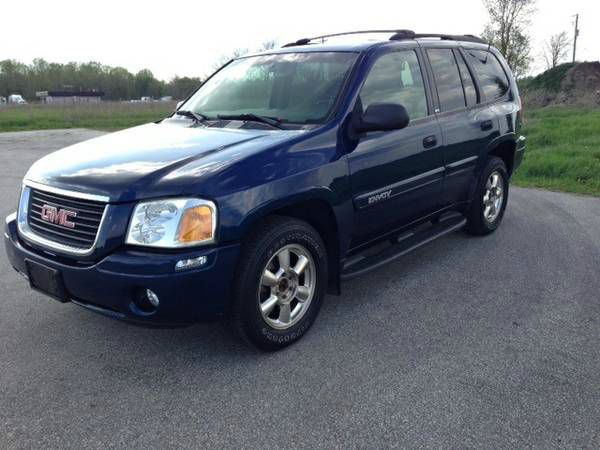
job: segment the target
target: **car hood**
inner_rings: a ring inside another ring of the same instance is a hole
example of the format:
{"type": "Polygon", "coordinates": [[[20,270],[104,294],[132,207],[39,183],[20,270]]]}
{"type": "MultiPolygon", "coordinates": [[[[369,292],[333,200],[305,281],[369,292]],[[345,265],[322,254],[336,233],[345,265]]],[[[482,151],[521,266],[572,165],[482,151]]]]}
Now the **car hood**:
{"type": "Polygon", "coordinates": [[[264,130],[191,127],[168,123],[151,123],[106,135],[70,146],[46,156],[34,163],[24,179],[58,188],[106,196],[113,202],[122,202],[153,197],[177,195],[190,192],[191,187],[247,155],[269,147],[298,135],[299,131],[277,130],[264,130]],[[184,170],[188,166],[193,166],[195,170],[184,170]]]}

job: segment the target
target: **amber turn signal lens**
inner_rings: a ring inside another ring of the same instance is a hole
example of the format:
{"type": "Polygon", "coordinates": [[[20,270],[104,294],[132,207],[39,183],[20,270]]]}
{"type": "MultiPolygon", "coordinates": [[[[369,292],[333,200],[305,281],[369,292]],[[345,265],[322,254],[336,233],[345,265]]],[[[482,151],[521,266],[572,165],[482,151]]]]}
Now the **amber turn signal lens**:
{"type": "Polygon", "coordinates": [[[201,205],[186,210],[183,214],[180,224],[178,236],[178,241],[181,243],[188,243],[205,241],[213,238],[213,213],[211,208],[205,205],[201,205]]]}

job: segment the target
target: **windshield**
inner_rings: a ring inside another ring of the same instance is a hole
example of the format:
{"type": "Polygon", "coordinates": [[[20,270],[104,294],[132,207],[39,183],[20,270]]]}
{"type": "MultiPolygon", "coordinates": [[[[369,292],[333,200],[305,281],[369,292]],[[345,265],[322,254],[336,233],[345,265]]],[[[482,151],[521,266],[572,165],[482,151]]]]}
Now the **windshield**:
{"type": "Polygon", "coordinates": [[[325,120],[331,111],[346,76],[356,58],[355,53],[329,52],[317,52],[313,53],[300,53],[280,54],[250,57],[235,60],[212,77],[180,108],[184,110],[189,110],[213,120],[221,116],[232,116],[246,114],[252,114],[273,118],[282,122],[305,123],[319,123],[325,120]]]}

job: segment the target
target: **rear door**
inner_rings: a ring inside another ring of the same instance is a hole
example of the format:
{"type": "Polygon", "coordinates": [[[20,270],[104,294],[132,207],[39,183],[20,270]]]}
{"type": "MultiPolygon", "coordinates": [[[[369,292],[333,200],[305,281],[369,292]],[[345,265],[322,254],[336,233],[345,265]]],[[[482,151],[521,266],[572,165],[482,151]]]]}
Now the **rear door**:
{"type": "Polygon", "coordinates": [[[407,110],[410,118],[410,124],[402,130],[367,133],[361,137],[357,146],[348,156],[348,160],[353,192],[354,211],[353,246],[394,230],[412,221],[436,210],[439,206],[443,180],[443,159],[439,148],[441,143],[441,132],[428,97],[426,75],[423,70],[422,56],[417,48],[399,50],[395,49],[376,56],[358,96],[364,112],[370,104],[382,102],[402,104],[407,110]]]}
{"type": "Polygon", "coordinates": [[[436,114],[442,130],[443,142],[443,155],[445,167],[445,175],[443,191],[443,202],[445,206],[468,200],[469,188],[474,180],[479,157],[487,146],[498,134],[499,125],[494,112],[482,104],[482,99],[474,77],[459,48],[445,47],[433,47],[425,50],[437,94],[436,114]]]}

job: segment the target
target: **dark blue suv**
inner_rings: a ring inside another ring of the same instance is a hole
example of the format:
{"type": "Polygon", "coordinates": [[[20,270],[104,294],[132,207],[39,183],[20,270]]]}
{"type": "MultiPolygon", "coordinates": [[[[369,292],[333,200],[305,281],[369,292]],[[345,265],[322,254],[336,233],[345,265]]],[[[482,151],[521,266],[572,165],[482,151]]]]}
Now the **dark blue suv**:
{"type": "Polygon", "coordinates": [[[335,44],[335,35],[301,40],[274,51],[235,59],[214,74],[168,118],[71,146],[38,160],[25,175],[18,212],[6,218],[5,246],[13,267],[28,278],[31,287],[64,302],[70,302],[111,317],[138,323],[168,326],[189,324],[209,318],[227,316],[245,339],[265,350],[279,349],[299,339],[314,322],[326,293],[341,293],[341,280],[363,274],[447,233],[463,228],[475,235],[487,235],[499,226],[507,203],[510,177],[522,160],[526,139],[520,135],[521,107],[516,82],[499,51],[474,36],[425,35],[399,30],[390,38],[335,44]]]}

